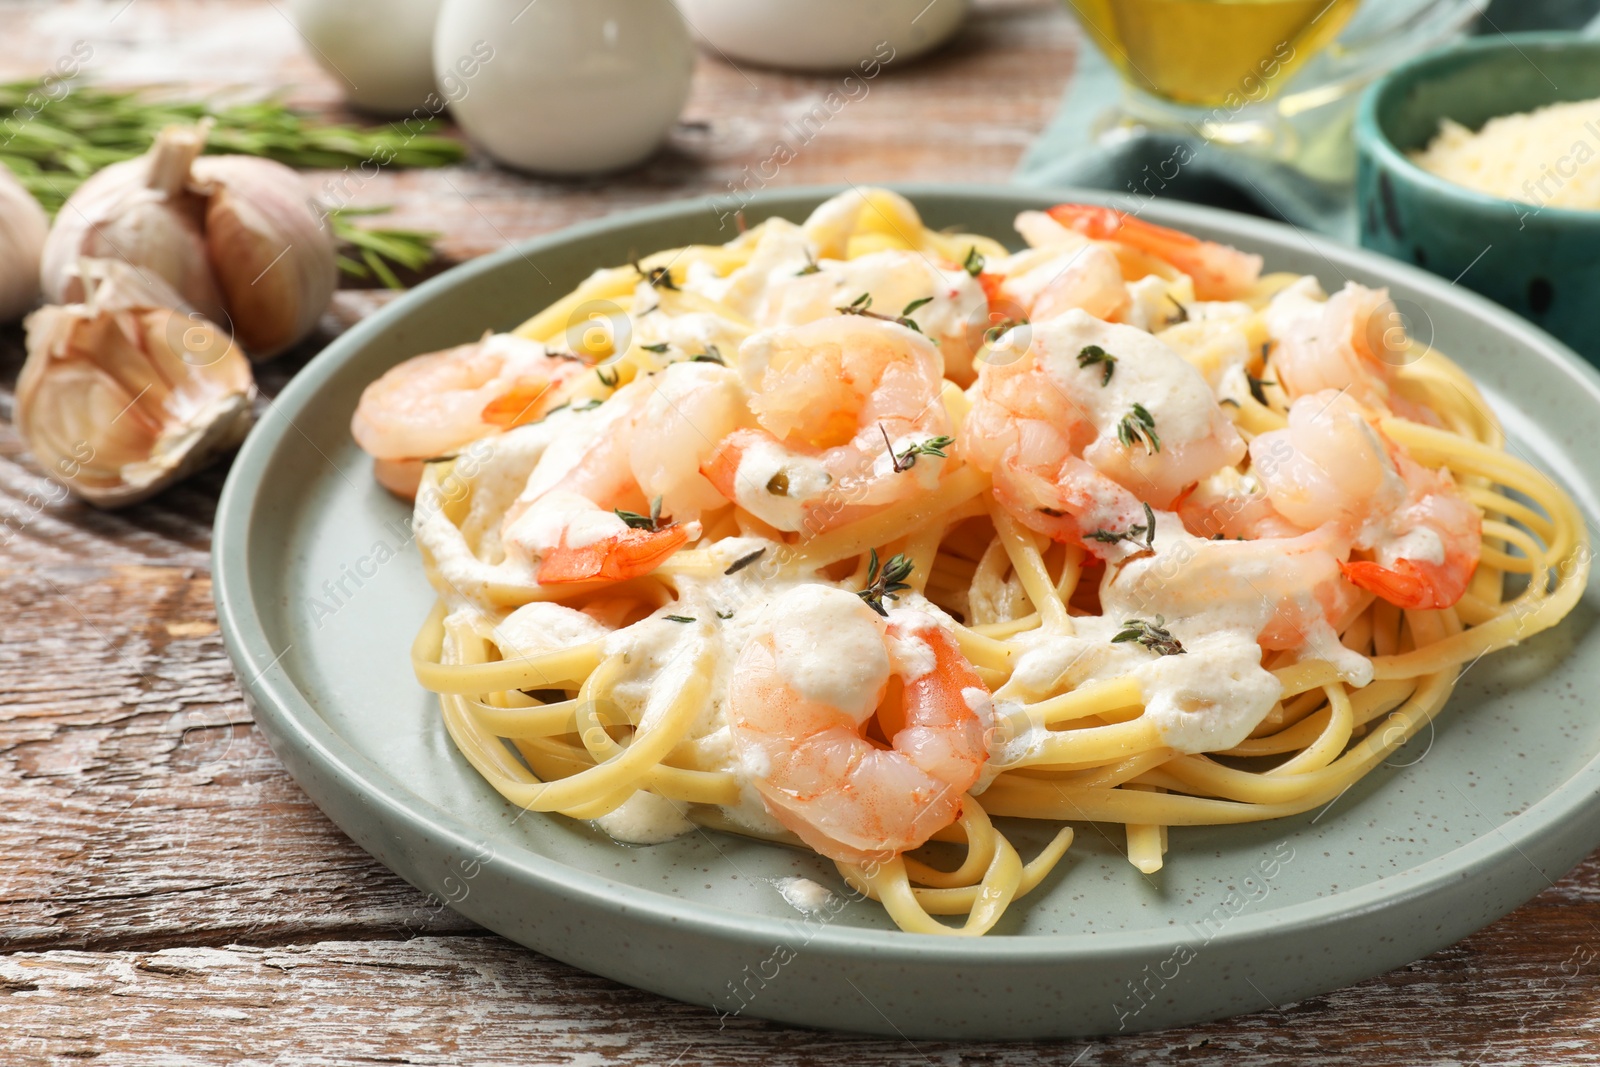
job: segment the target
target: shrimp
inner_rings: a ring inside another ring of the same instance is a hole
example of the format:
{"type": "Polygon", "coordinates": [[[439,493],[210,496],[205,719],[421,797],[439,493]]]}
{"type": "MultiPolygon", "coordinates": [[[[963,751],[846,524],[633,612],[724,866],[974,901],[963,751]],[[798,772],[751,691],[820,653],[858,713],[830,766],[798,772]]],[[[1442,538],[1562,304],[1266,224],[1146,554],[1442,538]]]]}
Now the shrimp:
{"type": "Polygon", "coordinates": [[[699,534],[698,516],[705,510],[725,505],[721,495],[698,471],[716,443],[731,434],[748,418],[736,372],[716,364],[688,362],[670,365],[663,373],[631,382],[594,414],[599,423],[572,447],[551,447],[533,470],[526,488],[508,510],[502,525],[502,541],[509,553],[538,563],[536,578],[542,585],[586,581],[621,581],[648,573],[699,534]]]}
{"type": "Polygon", "coordinates": [[[1448,474],[1425,468],[1374,426],[1370,413],[1347,394],[1331,390],[1298,398],[1290,407],[1288,428],[1259,435],[1250,445],[1252,467],[1275,511],[1303,529],[1332,528],[1346,535],[1355,549],[1373,553],[1374,559],[1342,563],[1343,574],[1352,583],[1406,609],[1439,609],[1453,606],[1465,592],[1481,553],[1482,513],[1461,495],[1448,474]]]}
{"type": "Polygon", "coordinates": [[[977,782],[987,760],[992,711],[991,695],[936,618],[918,610],[896,609],[885,621],[853,593],[830,586],[807,585],[786,593],[773,603],[738,656],[726,705],[730,731],[742,764],[771,814],[818,852],[844,864],[880,861],[919,846],[960,816],[963,794],[977,782]],[[888,748],[865,736],[873,724],[888,748]],[[901,682],[898,702],[890,694],[894,678],[901,682]]]}
{"type": "MultiPolygon", "coordinates": [[[[1134,328],[1101,322],[1079,309],[1054,320],[1025,327],[1029,344],[1023,356],[1010,364],[986,363],[972,392],[973,407],[963,424],[959,441],[963,454],[994,477],[996,497],[1019,522],[1059,540],[1078,541],[1099,530],[1118,530],[1144,521],[1143,500],[1160,509],[1169,508],[1187,488],[1221,468],[1238,464],[1246,447],[1197,370],[1153,336],[1134,328]]],[[[1093,541],[1085,546],[1104,559],[1105,545],[1093,541]]]]}
{"type": "Polygon", "coordinates": [[[909,319],[937,344],[944,360],[944,375],[960,383],[970,383],[974,376],[972,361],[986,328],[987,297],[980,283],[962,268],[942,269],[919,252],[886,250],[843,261],[824,259],[798,273],[792,270],[773,275],[758,322],[763,326],[799,325],[837,316],[841,309],[865,296],[871,299],[870,311],[909,319]]]}
{"type": "Polygon", "coordinates": [[[1370,289],[1352,282],[1324,302],[1313,298],[1321,293],[1313,281],[1309,286],[1294,285],[1275,297],[1265,316],[1269,332],[1276,342],[1270,360],[1271,373],[1291,399],[1327,390],[1342,390],[1365,407],[1378,411],[1401,410],[1410,418],[1416,409],[1394,395],[1392,387],[1403,356],[1403,327],[1386,289],[1370,289]]]}
{"type": "Polygon", "coordinates": [[[1057,317],[1072,309],[1080,309],[1095,317],[1109,321],[1119,318],[1130,307],[1131,301],[1117,257],[1105,247],[1084,241],[1081,245],[1062,251],[1051,249],[1048,256],[1026,253],[1013,258],[998,291],[1004,300],[1020,307],[1030,321],[1041,321],[1057,317]]]}
{"type": "Polygon", "coordinates": [[[752,336],[740,349],[738,364],[756,424],[723,437],[700,469],[722,496],[779,530],[817,534],[939,485],[947,462],[929,442],[948,438],[952,428],[942,397],[942,358],[926,337],[901,325],[856,315],[837,315],[805,325],[770,329],[752,336]],[[910,464],[899,459],[914,450],[920,452],[910,464]]]}
{"type": "Polygon", "coordinates": [[[1245,253],[1229,246],[1203,240],[1187,233],[1146,222],[1133,215],[1102,206],[1079,204],[1061,204],[1050,209],[1048,214],[1062,225],[1095,240],[1118,242],[1158,259],[1192,278],[1196,297],[1204,301],[1232,299],[1250,290],[1258,281],[1264,261],[1259,255],[1245,253]]]}
{"type": "Polygon", "coordinates": [[[550,394],[559,386],[587,368],[580,362],[548,353],[541,344],[510,335],[486,334],[480,341],[412,358],[394,367],[365,388],[352,419],[351,432],[358,445],[375,458],[374,473],[380,484],[402,498],[414,498],[425,460],[444,455],[481,438],[537,419],[545,412],[550,394]]]}

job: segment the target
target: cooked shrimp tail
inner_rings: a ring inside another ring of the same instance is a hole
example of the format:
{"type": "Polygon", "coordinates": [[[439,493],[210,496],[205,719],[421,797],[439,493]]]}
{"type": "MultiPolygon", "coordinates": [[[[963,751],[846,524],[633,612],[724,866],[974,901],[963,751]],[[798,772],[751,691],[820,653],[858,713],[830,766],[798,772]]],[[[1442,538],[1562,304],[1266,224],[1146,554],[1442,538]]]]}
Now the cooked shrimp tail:
{"type": "Polygon", "coordinates": [[[1227,300],[1236,298],[1254,286],[1259,278],[1263,264],[1262,257],[1183,232],[1147,222],[1133,215],[1103,206],[1080,204],[1062,204],[1049,209],[1049,215],[1063,225],[1092,239],[1119,242],[1158,258],[1190,277],[1194,283],[1196,297],[1201,300],[1227,300]]]}

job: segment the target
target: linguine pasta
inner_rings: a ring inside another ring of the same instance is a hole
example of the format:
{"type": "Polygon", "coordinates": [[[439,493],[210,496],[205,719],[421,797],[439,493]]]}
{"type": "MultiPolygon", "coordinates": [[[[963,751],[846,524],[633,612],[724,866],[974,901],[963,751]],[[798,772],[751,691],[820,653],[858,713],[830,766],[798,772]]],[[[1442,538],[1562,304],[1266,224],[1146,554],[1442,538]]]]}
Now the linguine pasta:
{"type": "Polygon", "coordinates": [[[1326,805],[1443,711],[1463,666],[1558,623],[1588,581],[1586,523],[1566,492],[1515,456],[1468,376],[1437,351],[1369,344],[1383,294],[1321,294],[1314,280],[1260,273],[1249,257],[1138,223],[1061,210],[1018,220],[1030,248],[1014,255],[988,236],[929,231],[903,199],[876,190],[839,197],[801,225],[773,219],[725,245],[668,250],[596,274],[514,332],[563,369],[517,386],[519,410],[441,458],[417,463],[417,536],[438,601],[412,649],[418,681],[438,695],[448,736],[488,783],[515,806],[595,822],[618,839],[649,844],[700,828],[816,849],[908,932],[979,935],[1040,883],[1071,845],[1073,821],[1123,825],[1129,861],[1146,873],[1162,867],[1170,827],[1270,820],[1326,805]],[[1058,831],[1044,850],[1023,856],[992,819],[1043,820],[1058,831]],[[1337,352],[1325,344],[1331,323],[1371,295],[1337,352]],[[926,390],[916,410],[897,407],[890,388],[926,390]],[[935,359],[931,384],[898,376],[935,359]],[[877,354],[866,386],[854,345],[877,354]]]}

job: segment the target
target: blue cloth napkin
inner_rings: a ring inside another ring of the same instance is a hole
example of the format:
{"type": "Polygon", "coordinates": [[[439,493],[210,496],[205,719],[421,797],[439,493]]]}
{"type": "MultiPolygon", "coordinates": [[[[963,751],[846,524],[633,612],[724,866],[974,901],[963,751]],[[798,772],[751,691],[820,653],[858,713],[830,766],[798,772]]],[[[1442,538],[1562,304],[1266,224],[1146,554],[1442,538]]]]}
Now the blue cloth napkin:
{"type": "MultiPolygon", "coordinates": [[[[1356,234],[1352,187],[1348,180],[1315,178],[1299,167],[1168,131],[1119,134],[1096,143],[1094,125],[1122,97],[1121,79],[1107,60],[1086,41],[1079,52],[1076,70],[1057,115],[1025,155],[1012,179],[1019,184],[1046,187],[1069,185],[1105,190],[1125,198],[1129,211],[1151,196],[1162,196],[1237,210],[1281,220],[1354,243],[1356,234]]],[[[1600,31],[1600,0],[1495,0],[1475,25],[1475,32],[1499,33],[1541,29],[1572,29],[1586,26],[1589,33],[1600,31]]],[[[1354,152],[1348,144],[1354,99],[1324,115],[1317,135],[1334,154],[1354,152]]]]}

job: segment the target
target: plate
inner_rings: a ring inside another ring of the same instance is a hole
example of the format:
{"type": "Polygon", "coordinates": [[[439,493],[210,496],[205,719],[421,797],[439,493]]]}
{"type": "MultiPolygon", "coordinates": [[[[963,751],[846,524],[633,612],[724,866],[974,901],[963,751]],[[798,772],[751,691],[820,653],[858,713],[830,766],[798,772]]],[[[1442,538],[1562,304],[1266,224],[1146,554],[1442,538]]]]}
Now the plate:
{"type": "MultiPolygon", "coordinates": [[[[1322,811],[1248,826],[1173,829],[1166,869],[1147,878],[1122,859],[1119,831],[1085,824],[1060,868],[984,939],[940,938],[898,932],[875,903],[848,901],[831,863],[793,850],[706,832],[654,847],[622,847],[585,823],[521,811],[499,797],[451,746],[433,700],[411,677],[408,648],[433,599],[410,539],[407,510],[376,487],[346,428],[362,387],[400,359],[510,327],[571,289],[592,270],[649,250],[731,238],[733,221],[726,202],[693,200],[572,228],[466,264],[425,284],[343,335],[291,381],[238,454],[219,505],[214,542],[215,594],[227,647],[256,720],[295,779],[344,832],[410,883],[510,939],[586,970],[714,1010],[821,1027],[917,1038],[1025,1038],[1083,1036],[1175,1026],[1281,1005],[1386,971],[1457,941],[1532,897],[1600,843],[1600,721],[1584,703],[1600,686],[1600,639],[1592,594],[1561,626],[1471,666],[1441,720],[1322,811]],[[833,904],[808,916],[792,908],[772,883],[798,874],[834,889],[833,904]]],[[[1489,302],[1410,267],[1261,221],[1180,204],[1150,203],[1144,217],[1264,254],[1270,267],[1389,287],[1419,340],[1430,341],[1467,367],[1506,426],[1516,451],[1569,488],[1592,523],[1600,508],[1600,375],[1551,338],[1489,302]]],[[[989,187],[907,186],[929,224],[1008,236],[1016,211],[1096,195],[1066,189],[1054,196],[989,187]]],[[[835,189],[805,189],[756,195],[743,209],[750,222],[775,214],[798,220],[835,189]]]]}

